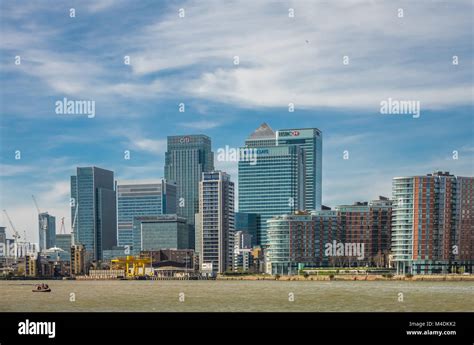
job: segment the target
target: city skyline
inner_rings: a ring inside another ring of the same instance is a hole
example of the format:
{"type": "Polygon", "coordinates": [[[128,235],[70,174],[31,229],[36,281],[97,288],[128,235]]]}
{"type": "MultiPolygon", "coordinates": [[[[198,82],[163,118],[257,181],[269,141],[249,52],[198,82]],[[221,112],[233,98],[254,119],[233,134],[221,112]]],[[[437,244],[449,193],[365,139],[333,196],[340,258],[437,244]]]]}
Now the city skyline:
{"type": "MultiPolygon", "coordinates": [[[[397,17],[397,6],[386,2],[375,3],[368,1],[355,4],[328,4],[321,8],[303,3],[271,5],[267,3],[221,6],[211,3],[184,2],[180,4],[143,2],[132,10],[125,4],[118,2],[98,5],[87,1],[76,7],[76,18],[69,17],[69,6],[51,6],[47,3],[27,4],[20,9],[9,3],[1,3],[4,39],[1,47],[1,79],[8,87],[2,91],[0,157],[0,209],[7,209],[21,236],[25,230],[30,241],[38,242],[38,218],[31,194],[37,197],[40,209],[60,219],[65,216],[66,229],[70,232],[69,178],[77,166],[96,166],[112,170],[119,179],[163,178],[167,135],[204,134],[212,138],[214,152],[226,146],[240,147],[244,139],[264,121],[274,128],[319,128],[324,134],[322,204],[332,206],[377,198],[378,194],[391,196],[391,177],[415,175],[441,170],[460,176],[473,176],[474,166],[472,87],[472,44],[468,1],[440,6],[403,2],[404,18],[397,17]],[[413,99],[421,101],[421,116],[380,114],[380,102],[388,99],[413,99]],[[95,100],[95,117],[56,114],[55,103],[66,98],[72,100],[95,100]],[[134,29],[127,25],[128,14],[137,20],[134,29]],[[324,19],[336,14],[340,20],[329,23],[324,19]],[[294,8],[295,18],[288,18],[289,6],[294,8]],[[186,15],[180,19],[178,9],[185,8],[186,15]],[[15,65],[15,56],[21,56],[21,64],[15,65]],[[130,56],[130,65],[124,64],[124,56],[130,56]],[[459,64],[453,65],[453,56],[459,56],[459,64]],[[349,56],[348,66],[343,64],[343,56],[349,56]],[[123,159],[127,149],[130,153],[130,160],[123,159]],[[21,152],[21,159],[15,159],[17,149],[21,152]],[[239,56],[239,65],[234,64],[234,56],[239,56]],[[289,103],[294,104],[294,112],[289,112],[289,103]],[[383,29],[382,37],[372,34],[383,29]],[[248,25],[239,25],[244,16],[248,25]],[[193,34],[189,27],[201,28],[193,34]],[[342,159],[346,149],[350,159],[342,159]],[[453,151],[457,151],[459,159],[453,159],[453,151]],[[413,59],[413,46],[419,50],[413,59]],[[112,20],[115,28],[107,32],[112,20]],[[216,25],[225,29],[215,32],[216,25]],[[180,113],[181,102],[186,110],[180,113]],[[438,26],[429,25],[435,19],[438,26]],[[347,41],[348,31],[353,39],[347,41]]],[[[227,172],[237,186],[237,162],[220,162],[215,158],[215,168],[227,172]]],[[[7,220],[1,217],[3,226],[8,226],[7,220]]]]}

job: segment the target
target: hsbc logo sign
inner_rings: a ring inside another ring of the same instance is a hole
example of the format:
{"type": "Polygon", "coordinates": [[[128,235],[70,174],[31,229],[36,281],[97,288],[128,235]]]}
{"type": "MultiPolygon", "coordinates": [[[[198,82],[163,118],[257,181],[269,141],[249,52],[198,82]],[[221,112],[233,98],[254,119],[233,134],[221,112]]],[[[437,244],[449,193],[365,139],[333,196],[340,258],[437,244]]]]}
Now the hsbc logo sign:
{"type": "Polygon", "coordinates": [[[291,136],[299,136],[300,134],[300,132],[296,130],[292,130],[294,131],[279,131],[278,134],[280,137],[291,136]]]}

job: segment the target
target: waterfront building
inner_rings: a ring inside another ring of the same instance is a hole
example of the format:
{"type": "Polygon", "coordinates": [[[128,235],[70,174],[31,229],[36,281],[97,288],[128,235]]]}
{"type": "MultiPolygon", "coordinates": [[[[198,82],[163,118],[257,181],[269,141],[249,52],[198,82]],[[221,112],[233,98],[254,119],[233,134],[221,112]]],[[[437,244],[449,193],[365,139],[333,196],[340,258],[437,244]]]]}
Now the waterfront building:
{"type": "Polygon", "coordinates": [[[436,172],[425,176],[393,177],[393,192],[392,243],[393,260],[399,274],[423,274],[457,272],[463,271],[472,272],[474,257],[473,245],[474,233],[473,221],[474,209],[474,178],[455,176],[445,172],[436,172]]]}
{"type": "Polygon", "coordinates": [[[364,253],[363,258],[352,256],[345,256],[341,258],[340,264],[347,266],[351,266],[355,264],[359,266],[369,266],[386,267],[388,264],[388,258],[391,247],[391,227],[392,203],[388,198],[380,197],[379,200],[375,200],[368,202],[357,202],[352,205],[342,205],[335,208],[338,214],[340,227],[341,241],[348,244],[363,244],[364,253]]]}
{"type": "Polygon", "coordinates": [[[39,241],[39,248],[40,252],[45,250],[56,246],[56,218],[47,212],[43,212],[38,215],[39,241]]]}
{"type": "Polygon", "coordinates": [[[71,253],[70,268],[71,276],[82,275],[86,274],[87,272],[86,253],[86,249],[84,245],[80,244],[75,244],[71,246],[71,253]]]}
{"type": "Polygon", "coordinates": [[[155,251],[163,249],[189,249],[189,228],[186,222],[186,219],[175,214],[164,214],[166,215],[148,216],[140,216],[134,217],[133,228],[133,252],[136,256],[142,251],[155,251]]]}
{"type": "Polygon", "coordinates": [[[143,251],[140,253],[140,257],[151,258],[152,263],[152,267],[179,267],[191,270],[194,270],[194,251],[191,249],[163,249],[161,250],[156,250],[143,251]]]}
{"type": "Polygon", "coordinates": [[[213,275],[217,273],[222,273],[228,270],[232,270],[233,258],[234,226],[234,184],[227,173],[219,171],[204,172],[200,183],[199,194],[199,221],[201,229],[201,238],[199,247],[201,251],[200,256],[200,260],[201,270],[204,274],[213,275]]]}
{"type": "Polygon", "coordinates": [[[177,205],[176,194],[176,184],[162,179],[160,180],[136,181],[116,181],[117,227],[117,240],[118,246],[133,246],[133,219],[137,216],[153,216],[165,214],[175,214],[177,205]]]}
{"type": "Polygon", "coordinates": [[[253,148],[257,157],[256,164],[249,160],[241,159],[238,164],[239,192],[239,212],[257,214],[257,233],[256,244],[261,245],[267,245],[267,221],[274,216],[285,214],[291,214],[305,207],[304,196],[305,184],[304,153],[298,145],[284,146],[272,146],[264,147],[258,144],[271,142],[273,135],[268,128],[265,130],[257,129],[245,143],[251,146],[246,148],[253,148]]]}
{"type": "Polygon", "coordinates": [[[198,211],[199,199],[199,184],[203,172],[214,171],[214,157],[211,148],[211,139],[205,135],[184,135],[182,136],[168,136],[167,141],[167,151],[165,157],[165,178],[169,181],[174,181],[177,185],[177,197],[178,207],[177,214],[185,218],[190,229],[190,244],[194,247],[195,239],[195,228],[194,230],[195,215],[198,211]]]}
{"type": "Polygon", "coordinates": [[[266,255],[266,272],[272,274],[298,274],[299,269],[303,267],[313,267],[326,266],[329,259],[325,254],[325,244],[331,242],[338,231],[337,211],[315,211],[312,215],[307,212],[299,212],[295,214],[276,216],[268,220],[268,249],[266,255]]]}
{"type": "Polygon", "coordinates": [[[71,225],[75,218],[77,207],[77,215],[74,233],[74,243],[79,244],[83,244],[88,254],[86,256],[92,260],[101,260],[103,250],[110,249],[117,244],[116,198],[114,187],[114,172],[96,167],[78,167],[76,175],[71,177],[71,225]]]}

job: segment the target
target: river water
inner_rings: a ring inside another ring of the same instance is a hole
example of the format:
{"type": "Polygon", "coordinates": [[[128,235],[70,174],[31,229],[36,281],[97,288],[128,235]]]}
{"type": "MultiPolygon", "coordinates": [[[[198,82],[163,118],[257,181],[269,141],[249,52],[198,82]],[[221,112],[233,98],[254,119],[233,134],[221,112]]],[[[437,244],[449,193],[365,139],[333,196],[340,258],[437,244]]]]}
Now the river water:
{"type": "Polygon", "coordinates": [[[234,281],[47,281],[53,292],[48,293],[32,293],[33,281],[0,281],[0,311],[21,311],[25,312],[40,311],[143,311],[154,312],[165,311],[194,312],[241,311],[246,312],[275,311],[334,312],[339,311],[355,312],[378,311],[400,311],[404,312],[427,311],[474,311],[474,282],[378,281],[234,281]]]}

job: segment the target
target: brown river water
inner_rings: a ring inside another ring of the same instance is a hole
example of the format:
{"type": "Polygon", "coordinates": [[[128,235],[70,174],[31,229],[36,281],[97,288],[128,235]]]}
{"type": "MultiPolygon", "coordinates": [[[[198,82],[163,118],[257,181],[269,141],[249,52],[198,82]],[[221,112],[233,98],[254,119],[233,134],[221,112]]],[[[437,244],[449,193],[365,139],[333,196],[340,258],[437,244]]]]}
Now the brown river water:
{"type": "Polygon", "coordinates": [[[380,311],[384,312],[399,311],[403,312],[430,311],[435,312],[474,311],[474,282],[377,281],[216,281],[46,281],[53,290],[49,293],[33,293],[32,288],[36,281],[0,281],[0,311],[12,312],[16,311],[29,312],[44,311],[48,312],[69,311],[98,311],[199,312],[221,312],[225,311],[260,312],[355,312],[380,311]]]}

